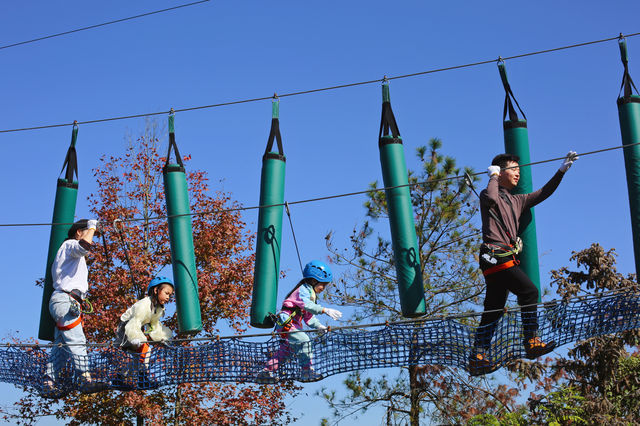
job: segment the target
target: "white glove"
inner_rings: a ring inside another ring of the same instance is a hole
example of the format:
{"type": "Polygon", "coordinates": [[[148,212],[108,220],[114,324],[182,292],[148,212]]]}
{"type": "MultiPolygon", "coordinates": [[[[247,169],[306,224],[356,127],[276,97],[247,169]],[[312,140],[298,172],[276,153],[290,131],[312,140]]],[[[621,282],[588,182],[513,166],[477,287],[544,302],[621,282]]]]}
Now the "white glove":
{"type": "Polygon", "coordinates": [[[501,170],[500,166],[494,165],[492,165],[488,167],[488,173],[489,177],[492,177],[494,175],[499,175],[501,170]]]}
{"type": "Polygon", "coordinates": [[[96,219],[92,219],[88,221],[87,229],[93,229],[94,231],[97,230],[98,225],[99,221],[96,219]]]}
{"type": "Polygon", "coordinates": [[[563,172],[566,172],[579,157],[575,151],[569,151],[564,160],[563,159],[563,163],[560,167],[559,170],[563,172]]]}
{"type": "Polygon", "coordinates": [[[323,312],[334,320],[339,320],[337,319],[341,318],[342,314],[341,312],[335,309],[327,308],[323,308],[323,312]]]}
{"type": "Polygon", "coordinates": [[[327,331],[327,327],[323,325],[321,325],[317,327],[317,330],[319,330],[318,334],[320,335],[324,335],[327,331]]]}
{"type": "Polygon", "coordinates": [[[143,341],[140,339],[133,339],[131,340],[130,341],[131,345],[135,346],[136,347],[140,347],[142,345],[143,341]]]}

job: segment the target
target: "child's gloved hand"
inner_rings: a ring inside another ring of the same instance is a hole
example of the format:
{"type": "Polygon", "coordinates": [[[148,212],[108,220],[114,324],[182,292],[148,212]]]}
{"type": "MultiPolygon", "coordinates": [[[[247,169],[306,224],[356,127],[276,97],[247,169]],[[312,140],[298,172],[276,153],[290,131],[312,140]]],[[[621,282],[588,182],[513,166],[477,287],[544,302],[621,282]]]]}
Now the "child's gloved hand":
{"type": "Polygon", "coordinates": [[[144,342],[140,339],[134,339],[130,340],[131,345],[135,346],[136,347],[140,347],[144,342]]]}
{"type": "Polygon", "coordinates": [[[327,308],[323,308],[323,313],[327,314],[330,317],[334,320],[339,320],[337,319],[341,318],[342,314],[341,312],[335,309],[327,308]]]}
{"type": "Polygon", "coordinates": [[[319,330],[318,334],[321,335],[323,335],[327,333],[327,327],[323,325],[321,325],[317,327],[317,330],[319,330]]]}

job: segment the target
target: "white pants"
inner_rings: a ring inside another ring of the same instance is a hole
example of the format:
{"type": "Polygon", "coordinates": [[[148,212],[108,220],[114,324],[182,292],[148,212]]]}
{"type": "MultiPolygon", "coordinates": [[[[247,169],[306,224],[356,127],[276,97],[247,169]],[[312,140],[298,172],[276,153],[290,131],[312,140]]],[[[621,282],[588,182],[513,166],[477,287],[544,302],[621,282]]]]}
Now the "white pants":
{"type": "MultiPolygon", "coordinates": [[[[54,334],[54,344],[66,344],[69,346],[54,346],[51,351],[49,359],[46,368],[46,373],[52,380],[57,380],[59,372],[65,365],[70,357],[76,370],[80,374],[88,371],[88,359],[86,349],[86,339],[83,331],[82,322],[74,327],[68,330],[60,330],[56,327],[54,334]]],[[[78,303],[68,294],[61,291],[54,291],[49,303],[49,311],[56,324],[62,326],[70,324],[77,320],[78,316],[71,312],[69,312],[72,304],[78,303]]]]}

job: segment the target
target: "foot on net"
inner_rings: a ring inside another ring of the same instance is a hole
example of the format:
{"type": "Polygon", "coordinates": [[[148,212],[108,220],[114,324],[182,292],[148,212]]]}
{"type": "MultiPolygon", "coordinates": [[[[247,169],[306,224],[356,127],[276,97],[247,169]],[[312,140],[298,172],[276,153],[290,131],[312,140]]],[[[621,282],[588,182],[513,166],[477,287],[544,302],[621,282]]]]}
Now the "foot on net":
{"type": "Polygon", "coordinates": [[[269,384],[276,383],[278,382],[278,378],[275,372],[267,370],[261,370],[256,377],[256,382],[262,384],[269,384]]]}
{"type": "Polygon", "coordinates": [[[543,342],[541,338],[536,336],[524,342],[524,346],[527,359],[535,359],[539,357],[549,353],[555,349],[556,345],[556,341],[543,342]]]}
{"type": "Polygon", "coordinates": [[[63,397],[69,392],[65,392],[62,388],[57,385],[53,379],[48,376],[46,376],[43,382],[41,391],[41,395],[46,398],[54,399],[58,399],[63,397]]]}
{"type": "Polygon", "coordinates": [[[303,369],[300,376],[300,381],[303,382],[313,382],[321,380],[323,377],[322,375],[317,373],[313,368],[308,368],[310,369],[303,369]]]}
{"type": "Polygon", "coordinates": [[[468,369],[471,376],[477,376],[484,375],[497,370],[499,366],[496,364],[492,363],[488,356],[483,352],[477,352],[469,358],[468,369]]]}
{"type": "Polygon", "coordinates": [[[86,372],[80,376],[78,382],[78,386],[80,391],[84,393],[91,393],[98,392],[106,388],[106,384],[100,381],[95,380],[91,377],[90,373],[86,372]]]}

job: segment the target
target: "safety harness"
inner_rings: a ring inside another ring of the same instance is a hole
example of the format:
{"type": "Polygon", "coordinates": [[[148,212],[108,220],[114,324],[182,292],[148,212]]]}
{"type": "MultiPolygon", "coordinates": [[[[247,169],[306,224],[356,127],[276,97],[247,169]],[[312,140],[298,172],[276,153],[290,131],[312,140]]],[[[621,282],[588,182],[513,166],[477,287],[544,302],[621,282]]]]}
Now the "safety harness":
{"type": "Polygon", "coordinates": [[[293,308],[283,307],[281,311],[287,314],[287,318],[283,320],[281,316],[276,314],[270,313],[268,315],[275,325],[281,327],[281,331],[285,332],[289,332],[292,326],[293,319],[297,316],[299,316],[302,314],[302,310],[297,306],[293,308]]]}
{"type": "Polygon", "coordinates": [[[72,298],[72,302],[78,305],[79,314],[78,318],[71,323],[65,325],[57,323],[56,322],[56,326],[59,330],[64,331],[70,330],[83,323],[83,315],[84,313],[88,314],[93,313],[93,308],[91,304],[88,299],[84,299],[75,291],[70,291],[72,292],[64,291],[72,298]],[[89,304],[89,310],[87,311],[84,310],[84,305],[89,304]]]}
{"type": "MultiPolygon", "coordinates": [[[[500,214],[499,210],[496,205],[495,209],[489,208],[489,213],[503,229],[510,241],[508,245],[497,243],[482,243],[480,250],[480,259],[484,277],[515,266],[520,263],[516,256],[522,251],[523,245],[521,238],[516,236],[515,238],[510,234],[500,214]]],[[[514,222],[517,222],[512,204],[507,195],[500,192],[499,195],[509,206],[514,217],[514,222]]]]}

